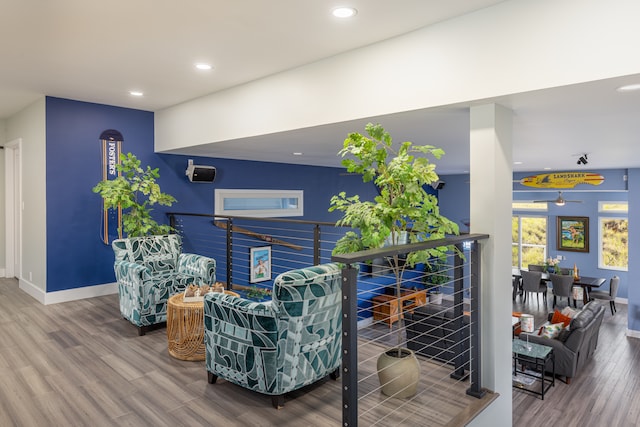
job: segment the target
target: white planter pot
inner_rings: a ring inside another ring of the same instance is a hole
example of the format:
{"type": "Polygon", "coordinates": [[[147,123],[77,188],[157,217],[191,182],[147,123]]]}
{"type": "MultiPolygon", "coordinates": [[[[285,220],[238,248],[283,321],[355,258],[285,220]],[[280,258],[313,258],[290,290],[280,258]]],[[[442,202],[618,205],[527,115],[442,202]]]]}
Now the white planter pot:
{"type": "Polygon", "coordinates": [[[420,366],[414,352],[405,348],[393,348],[386,351],[379,356],[377,363],[378,376],[381,386],[381,390],[384,395],[396,398],[409,398],[416,394],[420,371],[420,366]],[[399,350],[401,357],[397,357],[399,350]]]}
{"type": "Polygon", "coordinates": [[[430,293],[429,296],[429,302],[433,304],[442,304],[443,294],[441,293],[430,293]]]}

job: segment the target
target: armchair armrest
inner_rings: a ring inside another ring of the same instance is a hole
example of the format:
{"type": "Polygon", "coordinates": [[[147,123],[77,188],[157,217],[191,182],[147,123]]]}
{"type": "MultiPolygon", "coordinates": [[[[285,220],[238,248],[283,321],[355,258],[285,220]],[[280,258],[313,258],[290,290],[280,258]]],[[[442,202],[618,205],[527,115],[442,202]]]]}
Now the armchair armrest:
{"type": "Polygon", "coordinates": [[[216,277],[215,275],[216,265],[215,259],[196,254],[182,253],[178,257],[177,271],[179,273],[191,275],[199,279],[204,283],[209,284],[215,283],[216,277]]]}
{"type": "Polygon", "coordinates": [[[115,261],[114,267],[115,274],[118,284],[132,288],[136,295],[142,295],[143,293],[144,282],[151,277],[151,271],[143,265],[127,261],[115,261]]]}

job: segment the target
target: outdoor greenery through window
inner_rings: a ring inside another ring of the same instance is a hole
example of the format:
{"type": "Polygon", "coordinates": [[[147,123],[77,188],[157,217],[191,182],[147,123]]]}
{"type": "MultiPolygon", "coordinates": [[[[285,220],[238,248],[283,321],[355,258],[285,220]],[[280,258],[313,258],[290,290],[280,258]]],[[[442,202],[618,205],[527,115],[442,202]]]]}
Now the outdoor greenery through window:
{"type": "Polygon", "coordinates": [[[628,202],[611,202],[601,201],[599,204],[599,212],[610,216],[605,216],[599,217],[599,250],[598,267],[604,269],[619,270],[628,271],[628,219],[626,215],[628,214],[628,202]]]}
{"type": "Polygon", "coordinates": [[[547,236],[547,217],[513,215],[512,219],[512,266],[519,268],[525,268],[530,264],[542,264],[546,258],[547,236]]]}

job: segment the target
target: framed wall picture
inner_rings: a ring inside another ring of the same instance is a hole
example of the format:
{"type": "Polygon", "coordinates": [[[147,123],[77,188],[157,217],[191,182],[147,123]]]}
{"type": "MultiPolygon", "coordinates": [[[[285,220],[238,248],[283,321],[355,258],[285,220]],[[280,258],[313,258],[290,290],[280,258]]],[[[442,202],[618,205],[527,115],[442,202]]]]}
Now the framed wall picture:
{"type": "Polygon", "coordinates": [[[272,279],[271,278],[271,246],[266,246],[262,247],[258,247],[250,248],[250,270],[251,268],[250,282],[255,283],[272,279]]]}
{"type": "Polygon", "coordinates": [[[589,252],[589,217],[557,216],[557,250],[583,252],[589,252]]]}

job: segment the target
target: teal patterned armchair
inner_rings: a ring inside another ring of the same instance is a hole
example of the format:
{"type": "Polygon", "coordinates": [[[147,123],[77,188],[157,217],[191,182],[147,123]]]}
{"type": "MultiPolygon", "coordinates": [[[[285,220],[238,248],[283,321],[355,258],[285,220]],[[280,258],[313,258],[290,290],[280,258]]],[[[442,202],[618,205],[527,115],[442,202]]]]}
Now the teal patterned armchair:
{"type": "Polygon", "coordinates": [[[209,383],[214,384],[219,377],[248,389],[272,396],[273,406],[277,408],[284,406],[284,394],[310,384],[328,375],[334,379],[338,378],[341,358],[341,270],[337,264],[326,264],[282,273],[274,280],[272,300],[262,304],[230,295],[217,293],[205,295],[204,310],[206,361],[209,383]]]}
{"type": "Polygon", "coordinates": [[[166,307],[168,298],[177,293],[183,292],[186,286],[192,283],[202,283],[211,284],[215,283],[215,260],[195,254],[183,254],[181,238],[176,234],[127,238],[114,240],[112,246],[115,253],[114,269],[118,287],[120,312],[122,316],[138,327],[139,335],[144,335],[149,326],[166,321],[166,307]]]}

